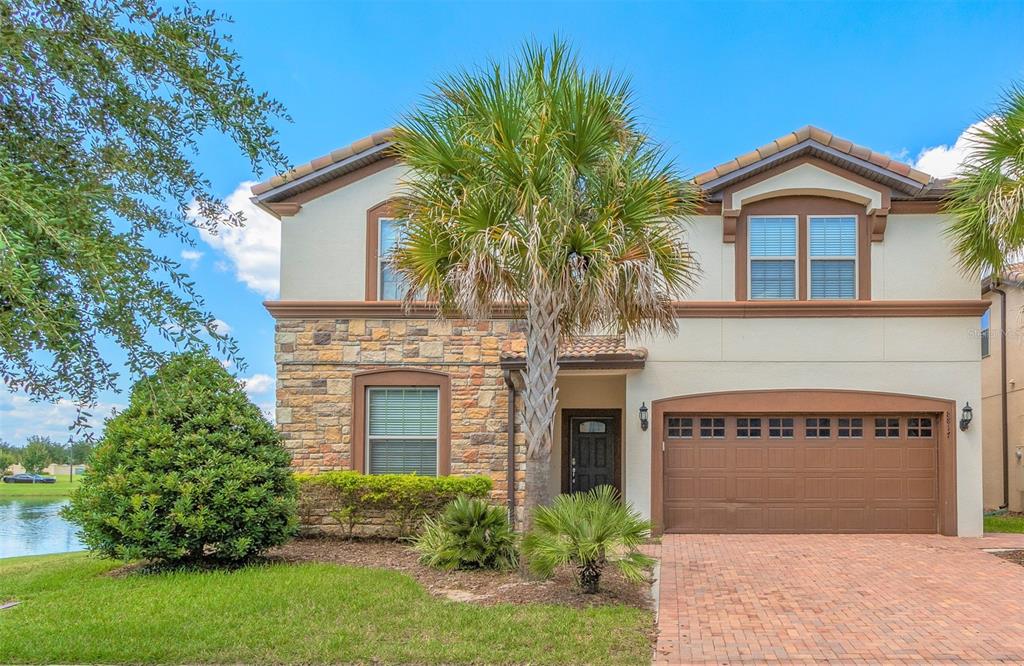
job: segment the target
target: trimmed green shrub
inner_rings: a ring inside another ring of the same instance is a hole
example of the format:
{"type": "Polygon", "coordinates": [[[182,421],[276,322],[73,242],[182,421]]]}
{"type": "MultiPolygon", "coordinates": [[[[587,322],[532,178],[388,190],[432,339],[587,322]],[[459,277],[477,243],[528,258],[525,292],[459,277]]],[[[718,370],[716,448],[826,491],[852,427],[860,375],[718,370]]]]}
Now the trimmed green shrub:
{"type": "Polygon", "coordinates": [[[175,356],[133,387],[128,408],[107,421],[102,439],[90,457],[90,468],[64,514],[82,528],[82,539],[89,548],[111,558],[174,562],[202,560],[244,560],[286,541],[296,531],[296,486],[290,467],[290,457],[271,424],[249,400],[237,381],[213,358],[198,352],[175,356]]]}
{"type": "Polygon", "coordinates": [[[461,496],[449,503],[439,518],[425,517],[423,531],[415,540],[414,548],[420,555],[420,561],[427,565],[447,570],[487,568],[505,570],[515,568],[518,564],[517,536],[509,523],[507,512],[504,508],[491,505],[483,499],[461,496]]]}
{"type": "Polygon", "coordinates": [[[425,517],[439,514],[449,502],[461,495],[477,498],[487,497],[492,487],[492,479],[482,476],[460,477],[449,476],[435,477],[393,474],[381,475],[367,475],[352,470],[298,476],[302,486],[329,488],[334,496],[329,500],[335,507],[330,515],[346,528],[347,534],[351,537],[355,528],[371,513],[380,513],[398,536],[407,536],[417,529],[425,517]]]}
{"type": "Polygon", "coordinates": [[[577,582],[585,593],[597,593],[604,567],[610,564],[616,566],[628,581],[644,582],[647,567],[653,566],[654,560],[636,550],[650,534],[651,524],[629,506],[621,501],[616,490],[610,486],[600,486],[588,492],[558,496],[551,506],[541,506],[534,511],[532,529],[523,542],[523,554],[533,572],[549,578],[558,567],[566,565],[573,567],[577,582]]]}

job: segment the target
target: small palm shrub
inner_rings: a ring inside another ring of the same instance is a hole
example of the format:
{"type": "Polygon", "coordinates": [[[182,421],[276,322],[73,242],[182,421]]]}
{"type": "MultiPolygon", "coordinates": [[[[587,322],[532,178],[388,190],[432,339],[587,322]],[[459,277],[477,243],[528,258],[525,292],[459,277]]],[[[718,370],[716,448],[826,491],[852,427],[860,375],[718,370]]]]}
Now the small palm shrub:
{"type": "Polygon", "coordinates": [[[461,569],[512,569],[518,565],[517,537],[508,520],[506,512],[503,508],[491,505],[482,499],[460,496],[448,504],[440,517],[425,519],[423,532],[415,539],[414,548],[420,555],[420,561],[430,566],[448,570],[461,569]]]}
{"type": "Polygon", "coordinates": [[[653,559],[636,550],[650,534],[651,524],[629,506],[621,501],[616,490],[610,486],[601,486],[586,493],[558,496],[552,505],[539,507],[533,513],[533,525],[523,544],[523,554],[533,572],[549,578],[559,566],[572,566],[577,582],[585,593],[592,594],[598,592],[600,579],[605,567],[609,565],[617,567],[627,580],[639,583],[645,581],[645,569],[653,565],[653,559]]]}
{"type": "Polygon", "coordinates": [[[199,560],[235,561],[248,559],[286,541],[296,531],[296,484],[291,472],[290,458],[274,428],[220,363],[203,352],[176,355],[133,386],[128,408],[107,421],[102,439],[89,458],[90,467],[64,515],[79,525],[84,543],[93,551],[117,559],[143,559],[164,563],[195,562],[199,560]]]}

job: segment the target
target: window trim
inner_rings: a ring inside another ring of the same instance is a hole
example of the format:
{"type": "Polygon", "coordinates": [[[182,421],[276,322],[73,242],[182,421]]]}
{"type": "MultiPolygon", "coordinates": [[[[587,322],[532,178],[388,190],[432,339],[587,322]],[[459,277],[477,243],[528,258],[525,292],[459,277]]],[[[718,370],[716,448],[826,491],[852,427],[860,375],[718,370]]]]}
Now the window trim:
{"type": "Polygon", "coordinates": [[[367,474],[368,429],[367,425],[368,389],[392,387],[436,387],[439,392],[438,410],[439,414],[437,468],[437,476],[446,476],[451,474],[451,383],[449,374],[438,371],[402,368],[361,371],[353,375],[351,435],[349,443],[351,469],[367,474]]]}
{"type": "Polygon", "coordinates": [[[388,215],[380,215],[376,221],[377,245],[375,261],[376,265],[377,301],[398,302],[402,300],[401,298],[395,299],[385,299],[382,294],[383,286],[383,272],[386,263],[384,257],[381,253],[382,239],[382,226],[384,222],[397,222],[398,218],[388,215]]]}
{"type": "Polygon", "coordinates": [[[782,196],[770,197],[744,204],[742,211],[736,211],[737,216],[735,240],[734,275],[735,298],[736,302],[759,303],[792,303],[796,301],[809,301],[809,232],[809,218],[833,216],[842,217],[855,217],[857,221],[856,299],[833,300],[829,299],[812,299],[819,304],[838,303],[854,305],[858,302],[871,301],[871,220],[863,205],[853,201],[815,194],[790,194],[782,196]],[[797,233],[797,299],[750,299],[750,286],[748,222],[750,217],[778,217],[796,216],[798,220],[797,233]]]}
{"type": "Polygon", "coordinates": [[[859,300],[859,292],[861,287],[859,278],[860,248],[859,238],[860,232],[859,218],[855,215],[845,214],[830,214],[826,215],[813,213],[806,216],[806,226],[808,235],[807,248],[807,265],[806,278],[808,300],[833,300],[854,301],[859,300]],[[816,256],[811,255],[810,240],[810,230],[812,219],[844,219],[854,217],[855,231],[855,247],[853,256],[838,255],[816,256]],[[851,258],[854,262],[854,294],[852,298],[846,299],[831,299],[817,298],[813,297],[812,271],[811,266],[814,261],[849,261],[851,258]]]}
{"type": "Polygon", "coordinates": [[[396,303],[400,301],[381,301],[379,279],[380,273],[379,259],[380,249],[380,220],[385,219],[393,219],[397,210],[397,199],[389,199],[373,206],[367,210],[365,261],[365,300],[369,302],[383,302],[396,303]]]}
{"type": "Polygon", "coordinates": [[[801,227],[799,215],[794,214],[774,214],[770,215],[747,215],[747,221],[746,247],[747,253],[747,295],[752,294],[752,264],[756,261],[792,261],[794,272],[794,281],[793,286],[794,296],[790,298],[755,298],[751,295],[749,300],[768,301],[780,301],[799,300],[800,292],[800,273],[801,227]],[[784,220],[791,220],[794,227],[794,255],[762,256],[753,257],[750,252],[750,237],[749,230],[750,218],[784,220]]]}

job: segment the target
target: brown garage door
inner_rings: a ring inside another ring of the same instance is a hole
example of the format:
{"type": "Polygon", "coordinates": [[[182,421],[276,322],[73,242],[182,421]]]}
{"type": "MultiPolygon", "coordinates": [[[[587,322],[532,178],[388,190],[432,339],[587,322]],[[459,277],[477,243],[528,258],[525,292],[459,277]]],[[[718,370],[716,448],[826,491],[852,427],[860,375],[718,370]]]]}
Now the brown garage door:
{"type": "Polygon", "coordinates": [[[830,414],[722,416],[703,414],[673,414],[666,416],[664,464],[664,516],[666,532],[748,532],[755,533],[856,532],[933,533],[937,531],[937,418],[932,415],[834,415],[830,414]]]}

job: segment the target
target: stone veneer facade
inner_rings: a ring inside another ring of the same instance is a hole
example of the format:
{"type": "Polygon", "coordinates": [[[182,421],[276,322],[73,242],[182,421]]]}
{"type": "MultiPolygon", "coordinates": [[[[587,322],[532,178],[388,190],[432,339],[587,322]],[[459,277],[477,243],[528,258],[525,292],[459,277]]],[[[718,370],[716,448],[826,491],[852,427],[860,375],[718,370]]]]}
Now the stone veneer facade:
{"type": "MultiPolygon", "coordinates": [[[[449,374],[451,385],[451,475],[485,475],[493,478],[493,501],[504,503],[508,500],[507,475],[507,448],[508,390],[500,363],[501,352],[523,351],[526,342],[521,322],[506,320],[475,322],[459,320],[409,319],[383,320],[357,319],[281,319],[276,322],[277,426],[299,472],[316,472],[351,469],[353,374],[364,370],[399,368],[440,371],[449,374]]],[[[516,491],[517,521],[522,518],[525,441],[517,424],[516,457],[516,491]]]]}

